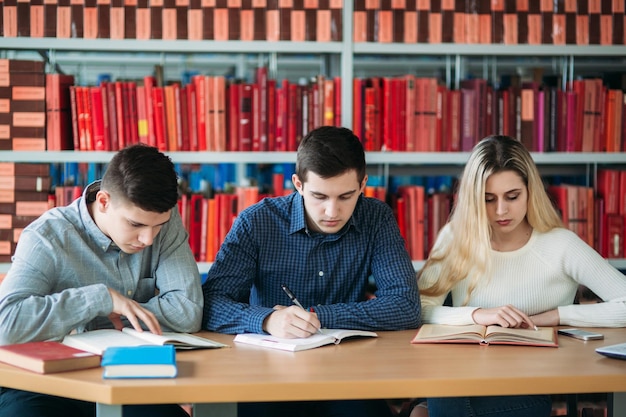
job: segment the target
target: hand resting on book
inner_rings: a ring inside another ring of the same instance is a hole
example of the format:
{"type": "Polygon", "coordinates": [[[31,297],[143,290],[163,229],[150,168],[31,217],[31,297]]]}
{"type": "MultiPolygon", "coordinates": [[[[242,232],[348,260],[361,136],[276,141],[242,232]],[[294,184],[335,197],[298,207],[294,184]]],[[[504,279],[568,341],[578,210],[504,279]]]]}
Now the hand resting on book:
{"type": "Polygon", "coordinates": [[[295,305],[289,307],[278,305],[273,307],[275,311],[266,318],[263,327],[266,332],[274,336],[284,338],[306,338],[317,333],[321,325],[319,320],[314,312],[307,311],[295,305]]]}

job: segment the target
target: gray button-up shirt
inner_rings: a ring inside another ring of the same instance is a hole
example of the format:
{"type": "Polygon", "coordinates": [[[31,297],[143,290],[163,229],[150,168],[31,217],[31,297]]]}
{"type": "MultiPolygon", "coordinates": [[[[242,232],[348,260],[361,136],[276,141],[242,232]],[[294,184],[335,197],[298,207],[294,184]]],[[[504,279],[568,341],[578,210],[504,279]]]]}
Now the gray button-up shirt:
{"type": "Polygon", "coordinates": [[[41,340],[59,340],[75,329],[79,331],[113,327],[107,316],[112,312],[113,304],[107,288],[111,288],[136,301],[154,314],[165,331],[194,332],[200,329],[203,300],[199,272],[188,243],[188,236],[176,207],[172,211],[171,218],[162,228],[150,246],[135,254],[124,253],[98,228],[89,213],[86,202],[99,190],[99,181],[88,186],[81,197],[68,206],[51,209],[24,229],[20,237],[11,266],[0,288],[0,344],[14,343],[41,340]]]}

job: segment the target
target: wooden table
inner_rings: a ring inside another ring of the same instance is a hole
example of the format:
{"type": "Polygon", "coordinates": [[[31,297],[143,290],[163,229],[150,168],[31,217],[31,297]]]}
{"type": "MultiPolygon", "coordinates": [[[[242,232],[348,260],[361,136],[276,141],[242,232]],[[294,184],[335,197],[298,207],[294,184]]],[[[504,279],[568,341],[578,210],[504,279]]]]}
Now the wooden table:
{"type": "Polygon", "coordinates": [[[0,385],[94,402],[98,403],[98,417],[121,416],[121,404],[164,403],[195,403],[195,416],[208,415],[212,417],[235,415],[237,402],[264,401],[393,398],[441,396],[616,392],[609,407],[615,407],[614,416],[626,416],[626,361],[606,358],[594,352],[595,347],[626,342],[626,329],[599,329],[605,336],[604,340],[586,342],[559,336],[560,348],[504,346],[452,345],[413,345],[409,343],[416,330],[380,333],[377,339],[348,340],[339,345],[293,353],[232,343],[233,336],[211,333],[200,333],[208,338],[229,344],[233,347],[214,350],[178,352],[179,377],[172,379],[150,380],[102,380],[100,368],[42,376],[0,363],[0,385]]]}

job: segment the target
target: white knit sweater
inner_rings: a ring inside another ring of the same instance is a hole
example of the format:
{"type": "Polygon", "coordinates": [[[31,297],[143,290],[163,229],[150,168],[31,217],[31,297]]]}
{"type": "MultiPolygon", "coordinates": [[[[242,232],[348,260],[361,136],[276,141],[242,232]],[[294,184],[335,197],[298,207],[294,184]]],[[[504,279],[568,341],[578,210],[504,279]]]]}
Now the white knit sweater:
{"type": "MultiPolygon", "coordinates": [[[[510,304],[531,315],[558,308],[561,325],[597,327],[626,327],[626,276],[612,266],[573,232],[563,228],[558,228],[546,233],[534,231],[526,245],[517,250],[509,252],[491,251],[493,263],[491,276],[481,280],[470,296],[468,306],[461,306],[467,295],[469,280],[462,280],[451,290],[454,308],[442,306],[446,296],[434,297],[421,296],[422,308],[422,319],[424,323],[456,324],[473,324],[471,313],[478,307],[489,308],[510,304]],[[574,298],[580,283],[603,299],[604,303],[573,305],[574,298]]],[[[420,288],[429,287],[437,278],[437,268],[431,268],[420,277],[420,288]]],[[[439,239],[450,239],[450,230],[447,225],[440,234],[439,239]]]]}

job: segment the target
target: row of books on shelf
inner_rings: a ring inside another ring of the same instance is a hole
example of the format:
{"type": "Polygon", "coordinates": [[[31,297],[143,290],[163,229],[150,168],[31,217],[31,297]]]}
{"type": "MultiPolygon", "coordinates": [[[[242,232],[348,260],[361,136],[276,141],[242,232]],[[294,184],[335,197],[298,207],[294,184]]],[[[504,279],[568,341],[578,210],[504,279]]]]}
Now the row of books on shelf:
{"type": "Polygon", "coordinates": [[[223,76],[193,75],[187,85],[176,82],[159,86],[154,76],[145,76],[141,82],[127,81],[102,82],[99,86],[68,86],[71,121],[71,131],[54,136],[74,138],[72,144],[64,144],[78,150],[116,150],[133,143],[143,142],[167,151],[295,151],[300,140],[306,132],[322,125],[340,125],[340,77],[328,78],[319,76],[305,84],[268,79],[266,67],[257,69],[255,82],[229,80],[223,76]]]}
{"type": "MultiPolygon", "coordinates": [[[[565,226],[573,231],[606,258],[623,258],[625,253],[626,219],[626,170],[603,168],[598,170],[596,187],[556,182],[548,187],[548,191],[561,215],[565,226]]],[[[412,178],[399,178],[390,184],[390,188],[376,185],[366,186],[365,195],[387,202],[392,207],[412,260],[424,260],[434,243],[438,232],[447,221],[454,200],[453,179],[432,177],[426,178],[412,178]],[[420,185],[410,184],[406,181],[417,181],[420,185]]],[[[48,164],[0,163],[0,262],[9,262],[23,228],[50,208],[69,204],[82,194],[83,187],[79,185],[57,185],[50,189],[51,173],[48,164]]],[[[266,197],[285,195],[293,191],[285,186],[285,174],[273,172],[270,186],[235,186],[228,190],[214,190],[210,193],[190,192],[183,190],[177,207],[189,234],[189,243],[196,260],[200,262],[212,262],[235,218],[242,210],[266,197]]]]}
{"type": "Polygon", "coordinates": [[[1,5],[3,17],[2,35],[6,37],[48,37],[59,38],[110,39],[221,40],[314,41],[321,42],[340,41],[342,37],[342,14],[343,0],[247,0],[231,1],[224,0],[150,1],[146,0],[124,1],[119,0],[53,1],[33,1],[29,2],[5,0],[1,5]]]}
{"type": "Polygon", "coordinates": [[[620,1],[527,1],[505,0],[483,1],[478,0],[460,1],[433,0],[429,1],[380,1],[354,2],[353,36],[355,42],[412,43],[505,44],[553,44],[557,45],[572,44],[582,45],[595,44],[608,45],[625,43],[624,22],[624,3],[620,1]]]}
{"type": "MultiPolygon", "coordinates": [[[[0,65],[0,150],[81,150],[114,151],[132,143],[143,142],[157,147],[163,151],[295,151],[300,140],[307,132],[320,125],[341,125],[341,78],[320,76],[300,83],[270,78],[266,67],[257,68],[252,81],[197,74],[191,75],[188,82],[171,82],[165,85],[158,71],[137,81],[103,81],[97,86],[77,86],[72,75],[45,74],[43,61],[1,60],[0,65]]],[[[521,140],[532,152],[621,152],[625,150],[626,129],[623,84],[608,72],[604,77],[577,79],[568,82],[564,90],[559,76],[546,76],[524,81],[518,76],[502,76],[496,87],[483,78],[462,79],[457,89],[448,88],[435,77],[404,76],[353,78],[353,129],[368,151],[469,151],[480,138],[493,133],[505,134],[521,140]]]]}
{"type": "Polygon", "coordinates": [[[478,78],[461,80],[458,89],[449,89],[435,78],[406,75],[397,77],[354,78],[353,117],[354,131],[363,141],[367,151],[408,151],[413,152],[452,151],[470,151],[480,139],[490,134],[504,134],[517,138],[532,152],[620,152],[624,150],[626,133],[624,95],[621,88],[612,88],[600,78],[580,79],[572,80],[563,91],[558,77],[547,77],[543,80],[522,81],[519,77],[503,77],[499,87],[494,88],[487,80],[478,78]]]}
{"type": "MultiPolygon", "coordinates": [[[[343,0],[284,0],[202,1],[198,0],[153,2],[147,0],[130,2],[114,1],[57,2],[43,1],[19,2],[3,1],[3,24],[1,34],[6,37],[29,37],[139,39],[310,41],[325,42],[343,40],[343,0]]],[[[369,0],[354,2],[352,37],[355,42],[437,43],[572,44],[584,45],[591,44],[625,44],[624,21],[624,4],[621,0],[605,1],[517,1],[513,0],[477,1],[405,0],[401,1],[369,0]]]]}
{"type": "MultiPolygon", "coordinates": [[[[268,79],[265,68],[259,68],[255,82],[229,80],[222,76],[194,75],[189,84],[174,83],[158,87],[153,76],[146,76],[141,84],[130,81],[103,82],[97,87],[68,86],[70,110],[64,115],[72,121],[48,124],[48,149],[115,150],[132,143],[144,142],[166,151],[295,151],[301,138],[318,125],[341,125],[341,79],[319,76],[306,85],[268,79]],[[73,142],[59,145],[60,138],[71,138],[73,142]],[[72,128],[71,134],[55,126],[72,128]]],[[[353,131],[363,142],[367,151],[449,152],[470,151],[480,138],[493,133],[504,134],[518,138],[531,152],[622,152],[626,149],[625,97],[621,88],[611,88],[598,78],[572,80],[564,91],[558,85],[537,81],[517,81],[495,88],[484,79],[461,80],[459,89],[448,89],[437,78],[406,75],[395,77],[353,78],[353,131]]],[[[56,116],[64,116],[62,109],[47,111],[56,116]]]]}

